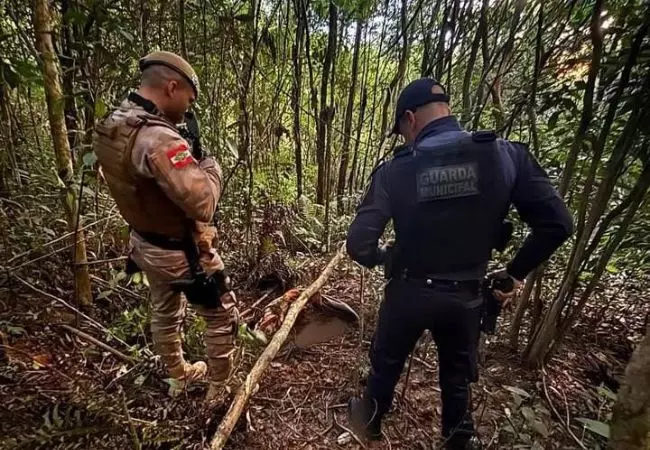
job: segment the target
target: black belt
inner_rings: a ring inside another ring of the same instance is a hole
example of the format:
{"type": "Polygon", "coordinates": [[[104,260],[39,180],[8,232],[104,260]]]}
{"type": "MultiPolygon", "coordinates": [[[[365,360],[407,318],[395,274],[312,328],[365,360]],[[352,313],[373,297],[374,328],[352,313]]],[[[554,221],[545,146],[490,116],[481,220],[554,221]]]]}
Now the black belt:
{"type": "Polygon", "coordinates": [[[405,273],[398,277],[399,279],[408,280],[419,281],[428,286],[434,287],[437,286],[449,286],[460,287],[477,292],[480,291],[482,284],[482,280],[457,280],[439,279],[432,275],[409,275],[405,273]]]}
{"type": "Polygon", "coordinates": [[[136,230],[132,230],[137,234],[144,240],[150,244],[155,246],[166,250],[183,251],[185,250],[185,246],[183,240],[171,238],[167,236],[160,234],[152,232],[144,232],[136,230]]]}

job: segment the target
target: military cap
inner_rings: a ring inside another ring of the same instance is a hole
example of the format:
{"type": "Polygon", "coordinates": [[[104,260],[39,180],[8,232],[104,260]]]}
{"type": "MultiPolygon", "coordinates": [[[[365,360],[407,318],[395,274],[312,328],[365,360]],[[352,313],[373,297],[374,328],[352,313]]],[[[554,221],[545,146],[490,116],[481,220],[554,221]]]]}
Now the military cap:
{"type": "Polygon", "coordinates": [[[144,71],[148,67],[156,65],[161,65],[170,68],[184,77],[193,88],[195,95],[198,96],[199,86],[198,76],[190,64],[183,58],[173,53],[164,51],[156,51],[158,52],[153,52],[140,59],[139,64],[140,71],[144,71]]]}
{"type": "Polygon", "coordinates": [[[391,134],[399,134],[399,122],[407,110],[414,111],[419,107],[434,102],[440,102],[449,103],[450,98],[445,92],[444,87],[436,80],[432,78],[420,78],[409,83],[401,92],[397,102],[394,126],[391,134]],[[444,93],[434,92],[435,86],[440,86],[444,93]]]}

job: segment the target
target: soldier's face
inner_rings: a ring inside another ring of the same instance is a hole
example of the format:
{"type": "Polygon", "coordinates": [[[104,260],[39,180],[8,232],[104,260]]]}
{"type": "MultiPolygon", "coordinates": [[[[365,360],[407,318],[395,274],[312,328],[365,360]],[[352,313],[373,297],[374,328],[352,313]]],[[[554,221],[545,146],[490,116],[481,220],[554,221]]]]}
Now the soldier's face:
{"type": "Polygon", "coordinates": [[[175,123],[179,123],[183,121],[185,112],[189,110],[190,107],[195,100],[195,95],[193,90],[189,83],[179,80],[171,80],[167,86],[166,94],[168,100],[168,104],[164,114],[175,123]]]}

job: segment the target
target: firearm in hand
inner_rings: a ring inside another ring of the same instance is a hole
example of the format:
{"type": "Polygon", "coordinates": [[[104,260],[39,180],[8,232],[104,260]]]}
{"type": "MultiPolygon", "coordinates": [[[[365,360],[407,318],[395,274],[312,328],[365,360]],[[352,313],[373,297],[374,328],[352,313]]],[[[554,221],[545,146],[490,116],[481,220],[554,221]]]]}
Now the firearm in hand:
{"type": "Polygon", "coordinates": [[[487,334],[493,334],[496,330],[496,325],[497,319],[501,312],[504,303],[496,297],[495,291],[506,293],[514,292],[515,287],[515,283],[511,276],[503,277],[499,276],[500,272],[489,274],[484,280],[482,288],[484,300],[484,312],[481,321],[481,331],[487,334]]]}
{"type": "Polygon", "coordinates": [[[184,118],[184,122],[178,126],[179,133],[190,145],[192,150],[192,154],[195,159],[201,161],[205,155],[202,148],[200,140],[200,130],[198,121],[195,115],[192,111],[187,111],[184,118]]]}

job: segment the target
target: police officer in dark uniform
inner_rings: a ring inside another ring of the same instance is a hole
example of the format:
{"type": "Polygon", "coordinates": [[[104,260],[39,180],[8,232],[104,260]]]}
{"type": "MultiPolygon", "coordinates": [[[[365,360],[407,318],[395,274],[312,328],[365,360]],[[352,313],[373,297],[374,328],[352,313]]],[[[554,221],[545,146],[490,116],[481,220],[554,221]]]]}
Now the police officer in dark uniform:
{"type": "MultiPolygon", "coordinates": [[[[517,289],[529,272],[548,258],[572,234],[572,217],[544,171],[523,145],[501,139],[491,132],[465,132],[451,113],[444,88],[434,79],[424,78],[414,81],[404,88],[398,99],[393,132],[403,136],[408,144],[376,169],[347,236],[347,251],[354,260],[368,268],[383,264],[389,278],[370,352],[371,369],[363,397],[351,400],[348,412],[354,429],[370,438],[381,439],[381,419],[391,407],[394,390],[407,356],[424,330],[430,330],[437,346],[442,404],[442,434],[448,449],[480,449],[469,409],[469,383],[478,379],[476,357],[483,301],[480,289],[492,251],[499,238],[503,221],[512,203],[532,231],[510,263],[497,276],[511,279],[517,289]],[[379,246],[379,241],[390,218],[395,226],[395,244],[379,246]]],[[[495,292],[495,296],[505,303],[515,294],[511,292],[495,292]]]]}

